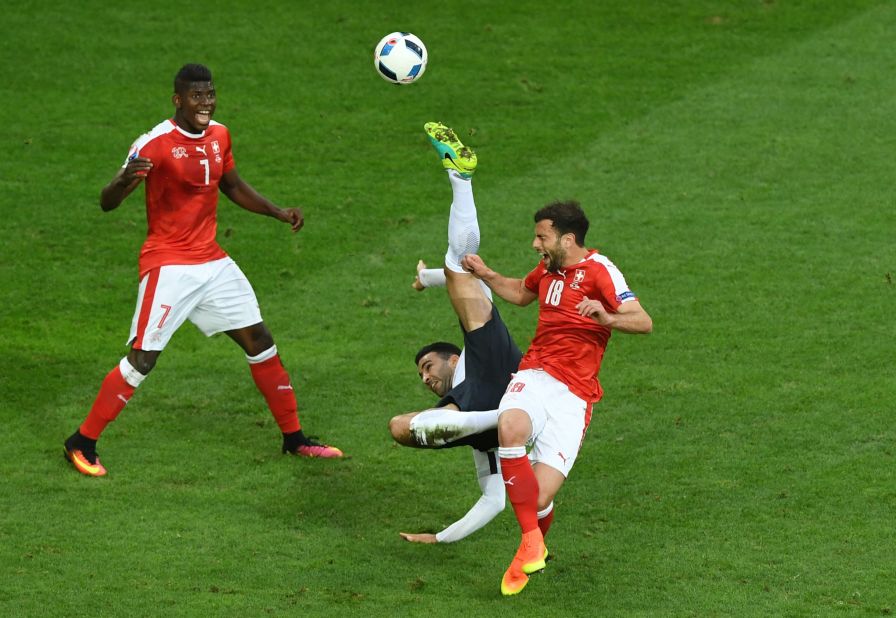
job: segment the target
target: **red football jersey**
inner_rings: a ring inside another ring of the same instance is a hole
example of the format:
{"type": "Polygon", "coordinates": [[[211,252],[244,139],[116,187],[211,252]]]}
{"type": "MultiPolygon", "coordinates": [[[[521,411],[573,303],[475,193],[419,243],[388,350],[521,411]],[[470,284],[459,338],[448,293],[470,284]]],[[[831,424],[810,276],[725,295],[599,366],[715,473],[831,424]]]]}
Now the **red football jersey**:
{"type": "Polygon", "coordinates": [[[138,156],[150,158],[153,165],[145,180],[145,191],[148,231],[139,258],[140,277],[150,270],[163,265],[204,263],[227,256],[216,241],[218,190],[221,176],[234,167],[230,135],[225,125],[212,121],[207,130],[200,134],[191,134],[178,127],[173,120],[167,119],[137,139],[132,146],[126,161],[138,156]]]}
{"type": "Polygon", "coordinates": [[[611,334],[611,329],[600,325],[592,318],[580,316],[575,307],[586,297],[600,301],[608,311],[615,312],[623,302],[638,299],[629,289],[623,275],[611,261],[593,249],[582,261],[557,273],[547,272],[542,261],[527,276],[524,281],[525,287],[539,296],[539,317],[535,336],[520,364],[520,369],[543,369],[568,386],[571,392],[588,402],[597,402],[603,394],[597,377],[605,349],[611,334]]]}

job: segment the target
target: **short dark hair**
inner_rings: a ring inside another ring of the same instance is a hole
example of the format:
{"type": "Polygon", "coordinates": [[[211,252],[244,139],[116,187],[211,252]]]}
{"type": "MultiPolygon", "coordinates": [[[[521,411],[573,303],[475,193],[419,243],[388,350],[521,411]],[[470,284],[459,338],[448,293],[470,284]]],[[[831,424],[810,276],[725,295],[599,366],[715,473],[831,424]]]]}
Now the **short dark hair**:
{"type": "Polygon", "coordinates": [[[200,82],[212,82],[212,74],[209,68],[201,64],[190,63],[183,65],[174,78],[174,92],[180,92],[191,83],[200,82]]]}
{"type": "Polygon", "coordinates": [[[551,220],[553,228],[557,230],[560,235],[571,233],[575,235],[576,243],[583,248],[585,244],[585,238],[590,224],[584,212],[577,201],[572,200],[564,202],[558,201],[548,204],[536,212],[534,216],[535,223],[546,219],[551,220]]]}
{"type": "Polygon", "coordinates": [[[415,364],[419,364],[420,359],[431,352],[435,352],[444,359],[448,359],[453,355],[461,355],[461,349],[452,343],[440,341],[441,342],[435,342],[425,346],[419,350],[415,358],[415,364]]]}

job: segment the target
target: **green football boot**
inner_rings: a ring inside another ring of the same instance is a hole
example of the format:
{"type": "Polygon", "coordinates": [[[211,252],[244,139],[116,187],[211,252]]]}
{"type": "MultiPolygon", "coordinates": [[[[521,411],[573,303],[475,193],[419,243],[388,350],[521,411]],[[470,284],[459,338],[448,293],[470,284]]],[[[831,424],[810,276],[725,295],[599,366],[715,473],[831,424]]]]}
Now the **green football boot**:
{"type": "Polygon", "coordinates": [[[440,157],[444,168],[454,170],[464,178],[470,179],[475,171],[477,164],[477,157],[474,151],[461,143],[456,134],[452,129],[439,122],[428,122],[423,126],[430,140],[440,157]]]}

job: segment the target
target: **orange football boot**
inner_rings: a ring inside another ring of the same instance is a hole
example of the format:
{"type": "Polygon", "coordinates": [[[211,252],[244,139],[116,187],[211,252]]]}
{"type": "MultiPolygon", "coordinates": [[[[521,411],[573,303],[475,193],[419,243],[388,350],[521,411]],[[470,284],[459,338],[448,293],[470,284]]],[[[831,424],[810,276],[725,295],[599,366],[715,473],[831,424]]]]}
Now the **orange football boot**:
{"type": "Polygon", "coordinates": [[[544,543],[544,539],[540,529],[536,528],[531,531],[523,534],[520,545],[510,565],[503,576],[501,584],[501,591],[503,595],[508,596],[518,594],[528,584],[529,575],[545,568],[545,560],[548,555],[548,551],[544,543]]]}
{"type": "Polygon", "coordinates": [[[84,454],[83,450],[65,448],[65,457],[72,463],[76,470],[85,475],[97,477],[106,475],[107,471],[95,454],[93,454],[93,462],[91,462],[89,456],[84,454]]]}

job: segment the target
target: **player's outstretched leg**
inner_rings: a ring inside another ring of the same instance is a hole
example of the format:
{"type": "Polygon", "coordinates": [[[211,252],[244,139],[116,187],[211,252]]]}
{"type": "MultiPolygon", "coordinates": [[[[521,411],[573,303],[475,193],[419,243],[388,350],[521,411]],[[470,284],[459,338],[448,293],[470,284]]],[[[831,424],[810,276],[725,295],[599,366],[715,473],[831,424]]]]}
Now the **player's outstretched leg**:
{"type": "MultiPolygon", "coordinates": [[[[283,453],[312,458],[343,458],[343,452],[337,448],[317,441],[306,436],[303,432],[298,416],[297,402],[290,378],[280,358],[276,345],[255,356],[246,355],[252,377],[258,389],[265,399],[271,412],[283,435],[283,453]]],[[[227,332],[237,340],[244,331],[227,332]]]]}
{"type": "MultiPolygon", "coordinates": [[[[96,443],[105,428],[114,421],[146,377],[145,373],[139,373],[126,356],[105,377],[94,402],[86,418],[77,431],[66,440],[64,446],[64,454],[78,472],[88,476],[104,476],[107,472],[100,462],[96,452],[96,443]]],[[[148,365],[150,369],[158,353],[151,353],[155,354],[148,365]]],[[[138,356],[144,352],[139,351],[138,356]]]]}
{"type": "Polygon", "coordinates": [[[456,134],[452,129],[439,122],[429,122],[424,125],[424,129],[442,161],[443,167],[456,172],[464,178],[470,179],[475,171],[477,163],[477,157],[474,151],[461,143],[456,134]]]}

